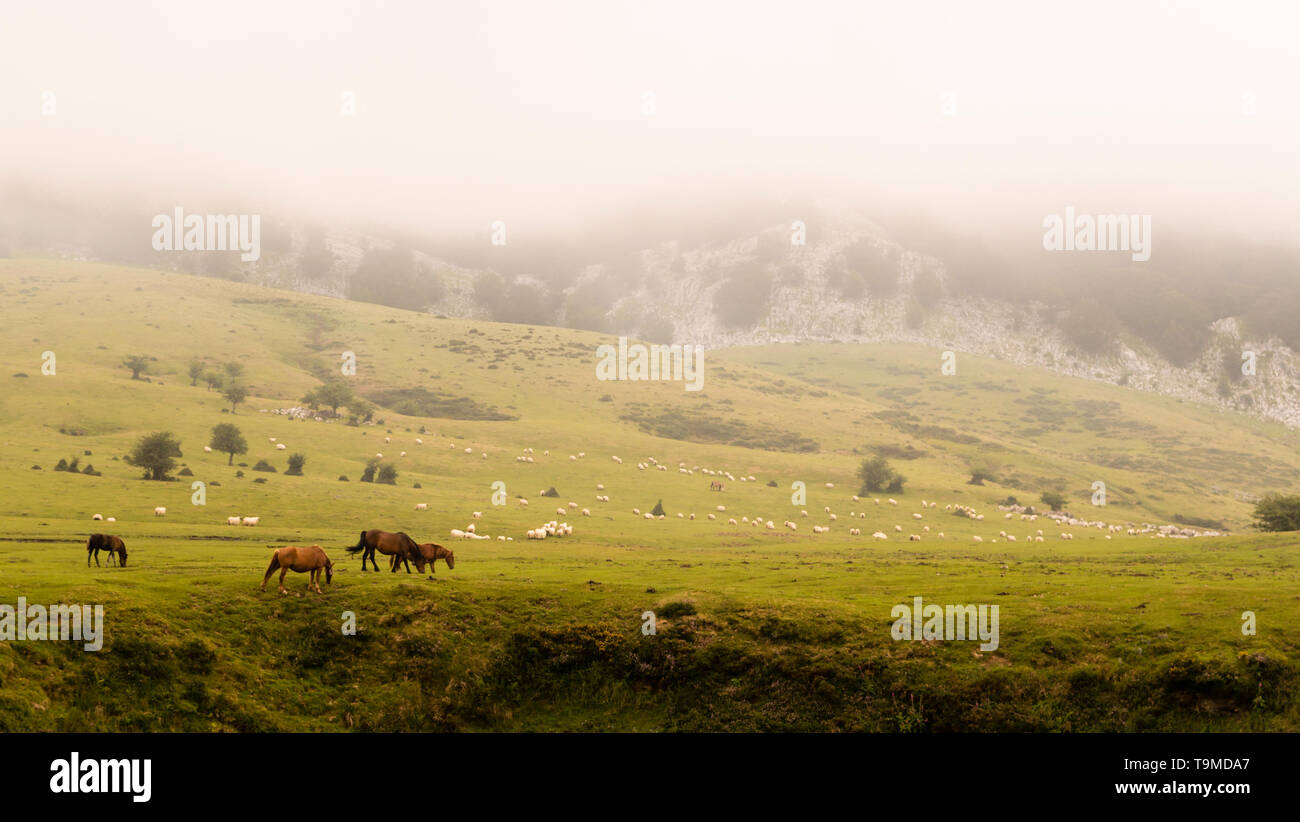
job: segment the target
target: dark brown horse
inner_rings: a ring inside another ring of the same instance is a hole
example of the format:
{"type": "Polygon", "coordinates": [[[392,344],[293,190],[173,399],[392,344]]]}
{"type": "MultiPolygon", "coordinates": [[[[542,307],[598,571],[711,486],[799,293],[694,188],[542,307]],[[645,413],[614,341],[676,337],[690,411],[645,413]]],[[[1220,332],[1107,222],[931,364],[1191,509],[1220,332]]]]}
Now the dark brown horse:
{"type": "Polygon", "coordinates": [[[308,591],[314,590],[318,593],[322,593],[319,584],[320,574],[324,572],[327,584],[332,584],[332,564],[319,544],[306,547],[288,546],[277,549],[273,554],[260,589],[264,592],[266,584],[276,569],[281,569],[279,584],[279,592],[285,595],[284,580],[289,569],[298,572],[309,572],[308,591]]]}
{"type": "Polygon", "coordinates": [[[430,543],[418,544],[419,557],[416,561],[418,570],[423,573],[423,564],[427,559],[431,573],[436,573],[434,567],[438,559],[444,559],[449,570],[454,568],[454,555],[453,551],[441,545],[430,543]]]}
{"type": "Polygon", "coordinates": [[[361,532],[358,544],[346,549],[351,555],[362,551],[363,572],[366,568],[366,563],[368,558],[375,571],[379,571],[375,556],[375,551],[392,557],[391,570],[395,573],[399,562],[405,564],[406,570],[410,573],[409,561],[414,560],[420,556],[418,546],[412,538],[401,532],[393,533],[375,529],[361,532]]]}
{"type": "Polygon", "coordinates": [[[98,553],[102,550],[108,551],[108,565],[118,564],[124,568],[127,563],[127,554],[124,543],[119,537],[105,534],[91,534],[87,544],[87,566],[89,567],[91,558],[93,554],[97,568],[99,566],[98,553]]]}

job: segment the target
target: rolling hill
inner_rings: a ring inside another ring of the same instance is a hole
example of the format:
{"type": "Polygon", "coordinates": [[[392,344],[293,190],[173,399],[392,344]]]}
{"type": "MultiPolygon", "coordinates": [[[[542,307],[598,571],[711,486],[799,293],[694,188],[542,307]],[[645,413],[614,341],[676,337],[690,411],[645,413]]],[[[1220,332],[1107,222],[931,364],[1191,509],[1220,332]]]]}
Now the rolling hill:
{"type": "Polygon", "coordinates": [[[1297,539],[1248,530],[1252,498],[1297,486],[1300,433],[1243,414],[959,352],[954,374],[941,373],[941,350],[918,345],[783,344],[706,351],[704,391],[686,392],[682,383],[597,381],[596,348],[611,338],[587,331],[447,318],[221,280],[56,259],[0,259],[0,344],[8,389],[0,394],[0,602],[100,602],[108,612],[105,651],[90,654],[64,643],[0,642],[0,728],[64,730],[629,729],[1096,730],[1295,729],[1297,539]],[[999,604],[1004,622],[999,650],[981,653],[962,643],[891,641],[891,608],[919,596],[934,602],[999,604]],[[453,547],[458,565],[429,578],[361,572],[344,548],[373,526],[453,547]],[[324,596],[257,593],[271,545],[321,543],[339,569],[324,596]],[[344,351],[357,357],[349,386],[379,406],[371,425],[279,414],[339,371],[344,351]],[[170,430],[182,444],[175,482],[149,482],[123,458],[144,434],[170,430]],[[903,492],[854,501],[859,463],[882,453],[908,478],[903,492]],[[193,360],[214,368],[237,362],[250,395],[237,407],[187,374],[193,360]],[[85,568],[84,541],[94,529],[120,534],[132,552],[127,568],[85,568]],[[1039,506],[1043,491],[1061,492],[1076,520],[1103,520],[1116,531],[1002,511],[1000,502],[1039,506]],[[242,456],[203,452],[212,426],[234,422],[250,446],[242,456]],[[1229,531],[1228,535],[1164,539],[1151,529],[1171,522],[1229,531]],[[575,526],[574,536],[533,542],[524,532],[557,517],[575,526]],[[357,481],[379,453],[398,471],[394,486],[357,481]],[[492,540],[452,540],[448,533],[472,523],[492,540]],[[288,453],[306,455],[304,476],[284,475],[288,453]],[[1259,636],[1240,633],[1244,610],[1259,614],[1259,636]],[[131,354],[149,358],[139,380],[122,363],[131,354]],[[74,457],[99,475],[52,470],[74,457]],[[228,516],[260,516],[257,528],[226,526],[228,516]],[[339,631],[344,610],[357,616],[356,637],[339,631]],[[657,614],[657,634],[641,633],[644,611],[657,614]],[[971,506],[986,519],[953,516],[951,505],[971,506]],[[1106,484],[1106,506],[1090,504],[1096,481],[1106,484]],[[192,504],[193,481],[205,482],[205,505],[192,504]],[[791,504],[794,482],[805,484],[806,502],[791,504]],[[728,475],[725,492],[709,491],[710,480],[728,475]],[[666,518],[637,516],[661,502],[666,518]]]}

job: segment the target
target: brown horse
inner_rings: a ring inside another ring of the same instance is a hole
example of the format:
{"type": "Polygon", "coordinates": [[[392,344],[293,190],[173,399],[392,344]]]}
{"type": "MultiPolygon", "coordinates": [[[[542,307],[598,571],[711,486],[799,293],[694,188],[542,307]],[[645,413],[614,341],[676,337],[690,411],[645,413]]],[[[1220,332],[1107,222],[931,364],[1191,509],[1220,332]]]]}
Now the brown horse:
{"type": "Polygon", "coordinates": [[[430,543],[418,544],[420,558],[416,560],[419,572],[424,573],[423,565],[425,560],[429,562],[430,573],[436,573],[434,567],[438,559],[444,559],[449,570],[454,568],[454,555],[453,551],[441,545],[430,543]]]}
{"type": "Polygon", "coordinates": [[[375,571],[379,571],[375,556],[376,551],[392,557],[391,571],[396,572],[399,562],[405,564],[406,570],[410,573],[409,562],[419,556],[419,548],[413,539],[403,532],[391,533],[376,529],[361,532],[358,544],[345,550],[351,554],[362,552],[363,571],[366,570],[366,563],[368,558],[375,571]]]}
{"type": "Polygon", "coordinates": [[[91,534],[87,544],[87,566],[89,567],[92,554],[94,557],[96,566],[99,567],[98,553],[102,550],[108,551],[108,564],[118,564],[123,568],[127,563],[127,554],[124,543],[119,537],[105,534],[91,534]]]}
{"type": "Polygon", "coordinates": [[[260,589],[264,591],[267,582],[277,568],[281,569],[279,584],[279,593],[285,594],[284,580],[289,569],[298,572],[310,572],[308,590],[314,590],[318,593],[322,593],[319,584],[319,577],[323,570],[328,585],[332,583],[332,563],[318,544],[306,547],[286,546],[275,550],[260,589]]]}

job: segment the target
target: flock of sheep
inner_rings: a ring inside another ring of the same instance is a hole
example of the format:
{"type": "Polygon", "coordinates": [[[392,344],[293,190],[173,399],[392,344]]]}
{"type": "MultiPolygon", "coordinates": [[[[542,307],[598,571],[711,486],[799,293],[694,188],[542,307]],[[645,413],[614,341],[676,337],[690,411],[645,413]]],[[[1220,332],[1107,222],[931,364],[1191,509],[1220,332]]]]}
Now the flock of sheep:
{"type": "MultiPolygon", "coordinates": [[[[1172,526],[1158,528],[1149,524],[1137,528],[1077,519],[1057,512],[1049,514],[1028,513],[1023,507],[999,505],[1008,521],[1019,515],[1021,522],[1032,523],[1042,517],[1058,524],[1104,530],[1107,541],[1115,533],[1125,533],[1130,536],[1148,534],[1155,536],[1188,536],[1172,526]]],[[[526,538],[536,540],[573,535],[574,529],[562,518],[575,513],[585,517],[591,516],[591,510],[571,501],[555,510],[557,518],[526,531],[526,538]]],[[[737,476],[729,472],[679,462],[678,473],[691,476],[697,473],[744,483],[758,481],[750,474],[737,476]]],[[[932,532],[929,524],[922,524],[927,512],[938,508],[940,503],[923,499],[919,501],[923,512],[913,512],[910,517],[921,527],[907,535],[908,541],[920,541],[932,532]]],[[[778,527],[772,518],[748,515],[728,518],[728,525],[744,525],[775,532],[778,527]]],[[[985,515],[969,505],[954,503],[943,507],[949,514],[979,522],[985,521],[985,515]]],[[[491,540],[491,536],[477,533],[476,524],[470,523],[467,527],[450,529],[450,536],[460,539],[491,540]]],[[[828,524],[813,524],[810,529],[813,534],[829,534],[840,516],[825,505],[823,510],[828,524]]],[[[261,517],[229,516],[225,523],[234,526],[258,526],[261,517]]],[[[652,456],[635,463],[638,470],[670,470],[652,456]]],[[[999,539],[1017,543],[1019,536],[1004,529],[987,541],[995,544],[999,539]]],[[[631,508],[632,515],[645,520],[665,519],[668,515],[643,512],[638,508],[631,508]]],[[[1024,534],[1025,542],[1043,542],[1046,536],[1042,527],[1024,534]]],[[[533,463],[535,450],[525,447],[515,461],[533,463]]],[[[846,514],[850,520],[868,518],[867,512],[854,509],[846,514]]],[[[707,513],[707,519],[712,521],[727,510],[725,505],[716,505],[716,512],[707,513]]],[[[797,533],[800,525],[788,518],[780,527],[797,533]]],[[[890,535],[885,530],[875,530],[870,536],[876,540],[888,540],[890,535]]],[[[863,528],[851,525],[846,531],[850,537],[863,535],[863,528]]],[[[696,520],[696,513],[677,512],[676,518],[691,521],[696,520]]],[[[608,504],[612,500],[607,493],[596,493],[595,501],[608,504]]],[[[1073,540],[1074,533],[1061,530],[1058,535],[1062,540],[1073,540]]],[[[570,462],[586,458],[585,451],[569,455],[570,462]]],[[[281,451],[287,446],[272,436],[269,440],[281,451]]],[[[885,498],[884,505],[899,507],[898,499],[885,498]]],[[[891,530],[902,538],[904,526],[895,524],[891,530]]],[[[416,511],[428,511],[429,503],[419,503],[414,506],[416,511]]],[[[166,507],[159,506],[154,511],[155,516],[166,516],[166,507]]],[[[522,508],[527,508],[529,501],[519,496],[516,503],[522,508]]],[[[711,490],[724,490],[721,481],[713,481],[711,490]]],[[[986,542],[982,535],[976,534],[971,537],[976,544],[986,542]]],[[[610,460],[621,466],[625,461],[615,454],[610,460]]],[[[498,541],[513,541],[513,536],[497,535],[498,541]]],[[[860,496],[851,495],[852,502],[867,504],[860,496]]],[[[882,505],[881,498],[871,498],[871,505],[882,505]]],[[[809,518],[808,510],[800,510],[799,517],[809,518]]],[[[943,531],[933,532],[938,539],[946,538],[943,531]]],[[[471,456],[475,449],[466,446],[464,453],[471,456]]],[[[596,492],[605,492],[605,486],[597,483],[596,492]]],[[[424,445],[423,438],[414,438],[416,445],[424,445]]],[[[481,519],[482,512],[475,511],[472,518],[481,519]]],[[[825,482],[826,489],[834,489],[834,483],[825,482]]],[[[103,520],[103,515],[95,514],[92,519],[103,520]]],[[[392,443],[392,437],[384,437],[384,443],[392,443]]],[[[107,522],[115,522],[115,517],[108,517],[107,522]]]]}

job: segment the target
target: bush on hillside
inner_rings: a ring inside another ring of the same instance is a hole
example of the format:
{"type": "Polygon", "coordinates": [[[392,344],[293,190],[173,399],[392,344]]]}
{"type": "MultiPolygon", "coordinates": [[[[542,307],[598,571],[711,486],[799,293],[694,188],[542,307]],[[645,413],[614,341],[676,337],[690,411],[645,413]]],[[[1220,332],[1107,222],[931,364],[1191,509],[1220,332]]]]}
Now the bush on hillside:
{"type": "Polygon", "coordinates": [[[1041,494],[1040,501],[1047,505],[1053,511],[1059,511],[1063,509],[1067,502],[1066,498],[1061,494],[1049,491],[1041,494]]]}
{"type": "Polygon", "coordinates": [[[862,483],[859,493],[863,495],[871,493],[878,493],[885,490],[894,491],[900,490],[906,479],[896,472],[884,457],[877,456],[863,461],[860,465],[858,472],[858,476],[862,483]]]}
{"type": "Polygon", "coordinates": [[[1300,530],[1300,496],[1290,495],[1271,494],[1266,496],[1257,503],[1253,513],[1255,527],[1263,531],[1275,532],[1300,530]]]}

